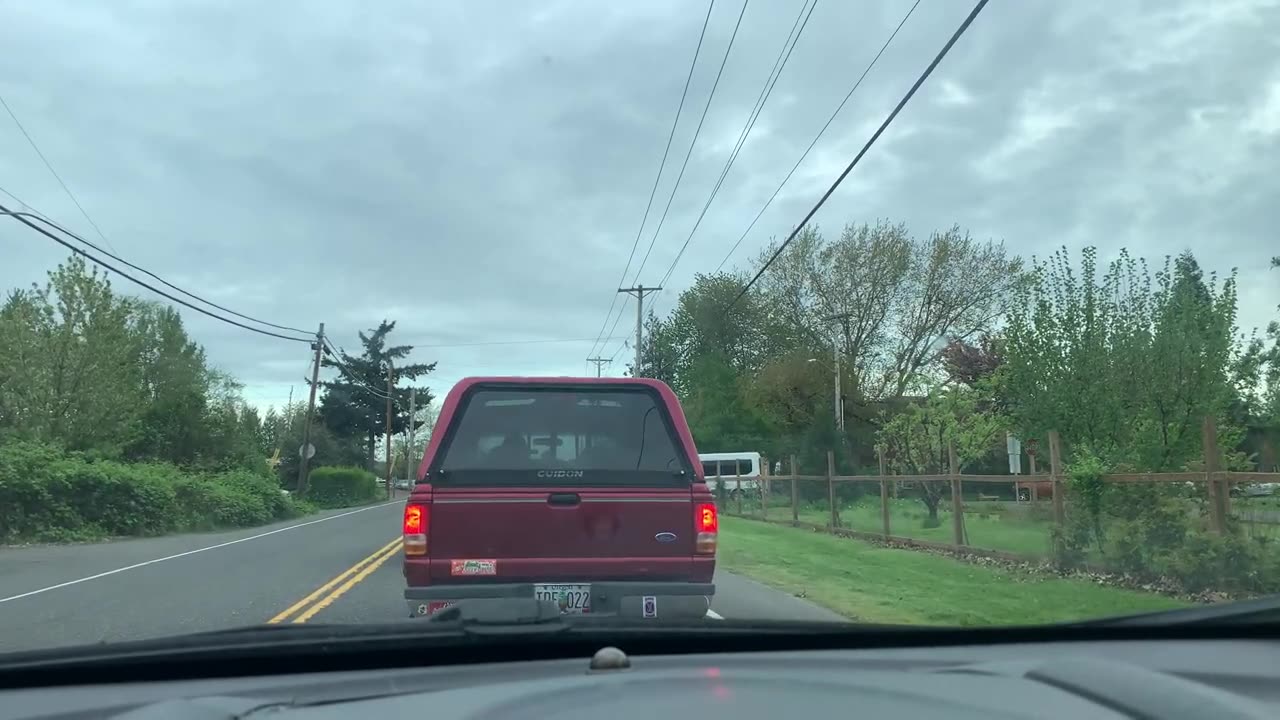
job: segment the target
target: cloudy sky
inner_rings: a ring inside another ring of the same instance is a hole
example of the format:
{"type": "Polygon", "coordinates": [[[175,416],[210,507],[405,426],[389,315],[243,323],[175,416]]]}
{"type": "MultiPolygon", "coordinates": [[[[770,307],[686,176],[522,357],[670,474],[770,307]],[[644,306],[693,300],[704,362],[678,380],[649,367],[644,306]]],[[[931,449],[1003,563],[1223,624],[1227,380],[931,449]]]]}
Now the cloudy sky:
{"type": "MultiPolygon", "coordinates": [[[[588,355],[618,356],[611,372],[623,372],[634,305],[602,347],[594,346],[643,215],[707,8],[701,0],[497,2],[221,2],[0,0],[0,93],[117,254],[219,304],[275,323],[309,329],[323,321],[336,344],[352,350],[358,330],[391,318],[419,361],[438,361],[436,391],[471,373],[580,374],[588,355]]],[[[1264,325],[1280,300],[1280,274],[1265,269],[1280,243],[1280,3],[1275,0],[1090,1],[994,0],[816,219],[824,227],[891,217],[921,234],[956,223],[1028,256],[1093,243],[1109,256],[1122,246],[1153,259],[1191,247],[1210,270],[1240,269],[1242,325],[1264,325]]],[[[821,0],[716,199],[655,302],[662,313],[696,272],[715,269],[913,3],[821,0]]],[[[970,10],[961,0],[922,0],[896,40],[727,265],[744,265],[774,236],[789,231],[870,135],[970,10]]],[[[683,180],[638,281],[656,285],[686,241],[805,0],[750,0],[683,180]]],[[[283,404],[309,362],[306,345],[266,338],[186,312],[190,328],[215,363],[239,376],[254,402],[283,404]]],[[[7,114],[0,112],[0,187],[92,240],[98,236],[7,114]]],[[[742,6],[741,0],[717,0],[641,250],[649,245],[742,6]]],[[[0,287],[26,286],[65,257],[62,248],[11,221],[0,224],[0,287]]]]}

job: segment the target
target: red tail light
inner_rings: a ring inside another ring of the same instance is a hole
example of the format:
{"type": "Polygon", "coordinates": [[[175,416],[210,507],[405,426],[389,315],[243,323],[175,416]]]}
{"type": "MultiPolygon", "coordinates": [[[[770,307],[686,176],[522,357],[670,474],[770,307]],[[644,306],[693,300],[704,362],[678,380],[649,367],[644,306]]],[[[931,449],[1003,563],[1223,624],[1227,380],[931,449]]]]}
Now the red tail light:
{"type": "Polygon", "coordinates": [[[697,503],[695,507],[696,552],[703,554],[715,554],[718,536],[718,516],[716,506],[712,503],[697,503]]]}
{"type": "Polygon", "coordinates": [[[419,504],[407,504],[404,509],[403,522],[403,549],[405,555],[414,555],[419,556],[427,554],[427,542],[429,511],[428,506],[419,504]]]}

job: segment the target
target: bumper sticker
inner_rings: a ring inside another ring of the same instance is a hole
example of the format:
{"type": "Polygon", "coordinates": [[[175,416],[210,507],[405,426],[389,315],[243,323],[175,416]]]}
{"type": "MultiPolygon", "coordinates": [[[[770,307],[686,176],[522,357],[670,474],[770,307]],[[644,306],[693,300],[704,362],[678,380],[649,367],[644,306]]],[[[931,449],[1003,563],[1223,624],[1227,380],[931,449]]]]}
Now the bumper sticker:
{"type": "Polygon", "coordinates": [[[451,561],[451,575],[456,576],[470,576],[483,575],[492,576],[497,574],[496,565],[496,560],[488,559],[456,559],[451,561]]]}
{"type": "Polygon", "coordinates": [[[657,598],[654,596],[642,596],[642,614],[645,619],[650,619],[657,618],[658,614],[657,607],[657,598]]]}

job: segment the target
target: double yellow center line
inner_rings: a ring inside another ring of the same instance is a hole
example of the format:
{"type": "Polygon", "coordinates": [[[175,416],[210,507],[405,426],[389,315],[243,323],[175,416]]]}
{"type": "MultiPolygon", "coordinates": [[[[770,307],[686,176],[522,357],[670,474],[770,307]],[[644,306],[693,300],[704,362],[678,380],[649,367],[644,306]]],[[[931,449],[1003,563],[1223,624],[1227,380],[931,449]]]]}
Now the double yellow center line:
{"type": "Polygon", "coordinates": [[[374,572],[390,558],[399,554],[402,543],[401,537],[397,536],[394,540],[350,567],[268,621],[269,625],[286,622],[304,623],[316,615],[374,572]]]}

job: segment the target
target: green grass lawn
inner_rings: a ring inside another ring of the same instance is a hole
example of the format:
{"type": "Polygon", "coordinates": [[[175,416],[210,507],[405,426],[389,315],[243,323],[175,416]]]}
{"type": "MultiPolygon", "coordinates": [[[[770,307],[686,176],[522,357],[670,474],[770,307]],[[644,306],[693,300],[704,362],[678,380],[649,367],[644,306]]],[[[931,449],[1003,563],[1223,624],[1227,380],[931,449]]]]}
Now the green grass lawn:
{"type": "MultiPolygon", "coordinates": [[[[965,522],[970,546],[1037,557],[1046,557],[1051,551],[1051,523],[999,512],[965,512],[965,522]]],[[[925,528],[926,509],[920,501],[913,499],[891,500],[890,509],[890,527],[893,535],[934,542],[953,543],[954,536],[949,505],[939,509],[940,526],[925,528]]],[[[840,509],[841,527],[865,532],[880,533],[882,529],[880,504],[878,498],[840,509]]],[[[799,515],[802,522],[825,525],[830,522],[829,509],[814,507],[801,508],[799,515]]],[[[790,507],[780,508],[777,514],[770,512],[771,518],[786,519],[790,517],[790,507]]]]}
{"type": "Polygon", "coordinates": [[[971,564],[928,553],[886,548],[822,533],[722,515],[718,566],[805,598],[854,619],[876,622],[976,626],[1055,622],[1182,607],[1188,603],[1157,595],[1108,587],[1077,579],[1048,578],[971,564]]]}

